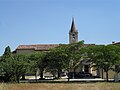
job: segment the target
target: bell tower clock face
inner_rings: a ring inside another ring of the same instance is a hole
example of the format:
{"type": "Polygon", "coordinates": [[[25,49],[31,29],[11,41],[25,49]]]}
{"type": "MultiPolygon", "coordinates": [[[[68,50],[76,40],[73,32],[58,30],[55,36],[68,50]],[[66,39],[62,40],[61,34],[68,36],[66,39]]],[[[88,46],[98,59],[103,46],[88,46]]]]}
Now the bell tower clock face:
{"type": "Polygon", "coordinates": [[[76,39],[76,35],[74,34],[72,34],[72,40],[74,43],[76,39]]]}

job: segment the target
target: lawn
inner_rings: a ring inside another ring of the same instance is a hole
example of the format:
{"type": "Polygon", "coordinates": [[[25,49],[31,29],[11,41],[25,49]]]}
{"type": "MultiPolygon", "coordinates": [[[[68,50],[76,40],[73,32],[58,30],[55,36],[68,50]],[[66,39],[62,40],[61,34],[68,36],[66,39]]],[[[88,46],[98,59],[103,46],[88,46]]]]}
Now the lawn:
{"type": "Polygon", "coordinates": [[[14,84],[9,84],[1,83],[0,86],[0,90],[120,90],[120,83],[110,83],[103,82],[99,83],[28,83],[14,84]]]}

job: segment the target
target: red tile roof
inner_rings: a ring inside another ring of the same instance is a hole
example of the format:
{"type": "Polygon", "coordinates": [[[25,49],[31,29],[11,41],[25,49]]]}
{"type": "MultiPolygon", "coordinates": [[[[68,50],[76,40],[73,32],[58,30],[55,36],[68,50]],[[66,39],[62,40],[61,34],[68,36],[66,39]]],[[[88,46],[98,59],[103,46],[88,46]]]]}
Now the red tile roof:
{"type": "Polygon", "coordinates": [[[41,51],[46,50],[57,47],[58,46],[60,45],[58,44],[38,44],[34,45],[19,45],[17,48],[17,50],[23,50],[32,49],[38,51],[36,50],[41,51]]]}

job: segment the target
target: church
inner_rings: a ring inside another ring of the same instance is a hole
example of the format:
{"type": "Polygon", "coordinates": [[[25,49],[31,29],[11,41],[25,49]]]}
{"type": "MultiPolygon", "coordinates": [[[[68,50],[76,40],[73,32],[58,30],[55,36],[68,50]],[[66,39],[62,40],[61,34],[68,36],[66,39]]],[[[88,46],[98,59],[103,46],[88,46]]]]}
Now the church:
{"type": "MultiPolygon", "coordinates": [[[[38,52],[45,52],[50,51],[48,50],[56,47],[60,45],[58,44],[35,44],[33,45],[20,45],[16,48],[15,53],[16,54],[28,54],[38,52]]],[[[96,76],[103,77],[103,71],[99,69],[96,70],[96,67],[91,67],[91,62],[88,61],[90,60],[84,60],[80,61],[79,65],[75,68],[75,72],[84,72],[89,73],[93,76],[96,76]]],[[[73,43],[77,43],[78,41],[78,32],[76,28],[75,21],[74,23],[74,19],[73,17],[71,27],[69,33],[69,44],[73,43]]],[[[84,46],[87,46],[92,45],[94,44],[84,44],[84,46]]]]}

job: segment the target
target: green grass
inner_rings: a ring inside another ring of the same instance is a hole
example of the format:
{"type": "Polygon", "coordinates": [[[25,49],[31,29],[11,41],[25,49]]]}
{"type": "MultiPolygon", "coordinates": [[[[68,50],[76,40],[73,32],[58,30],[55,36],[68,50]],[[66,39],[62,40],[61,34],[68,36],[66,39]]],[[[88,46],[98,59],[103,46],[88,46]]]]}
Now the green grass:
{"type": "Polygon", "coordinates": [[[99,83],[28,83],[14,84],[9,84],[1,83],[0,86],[0,90],[120,90],[120,83],[110,83],[103,82],[99,83]]]}

